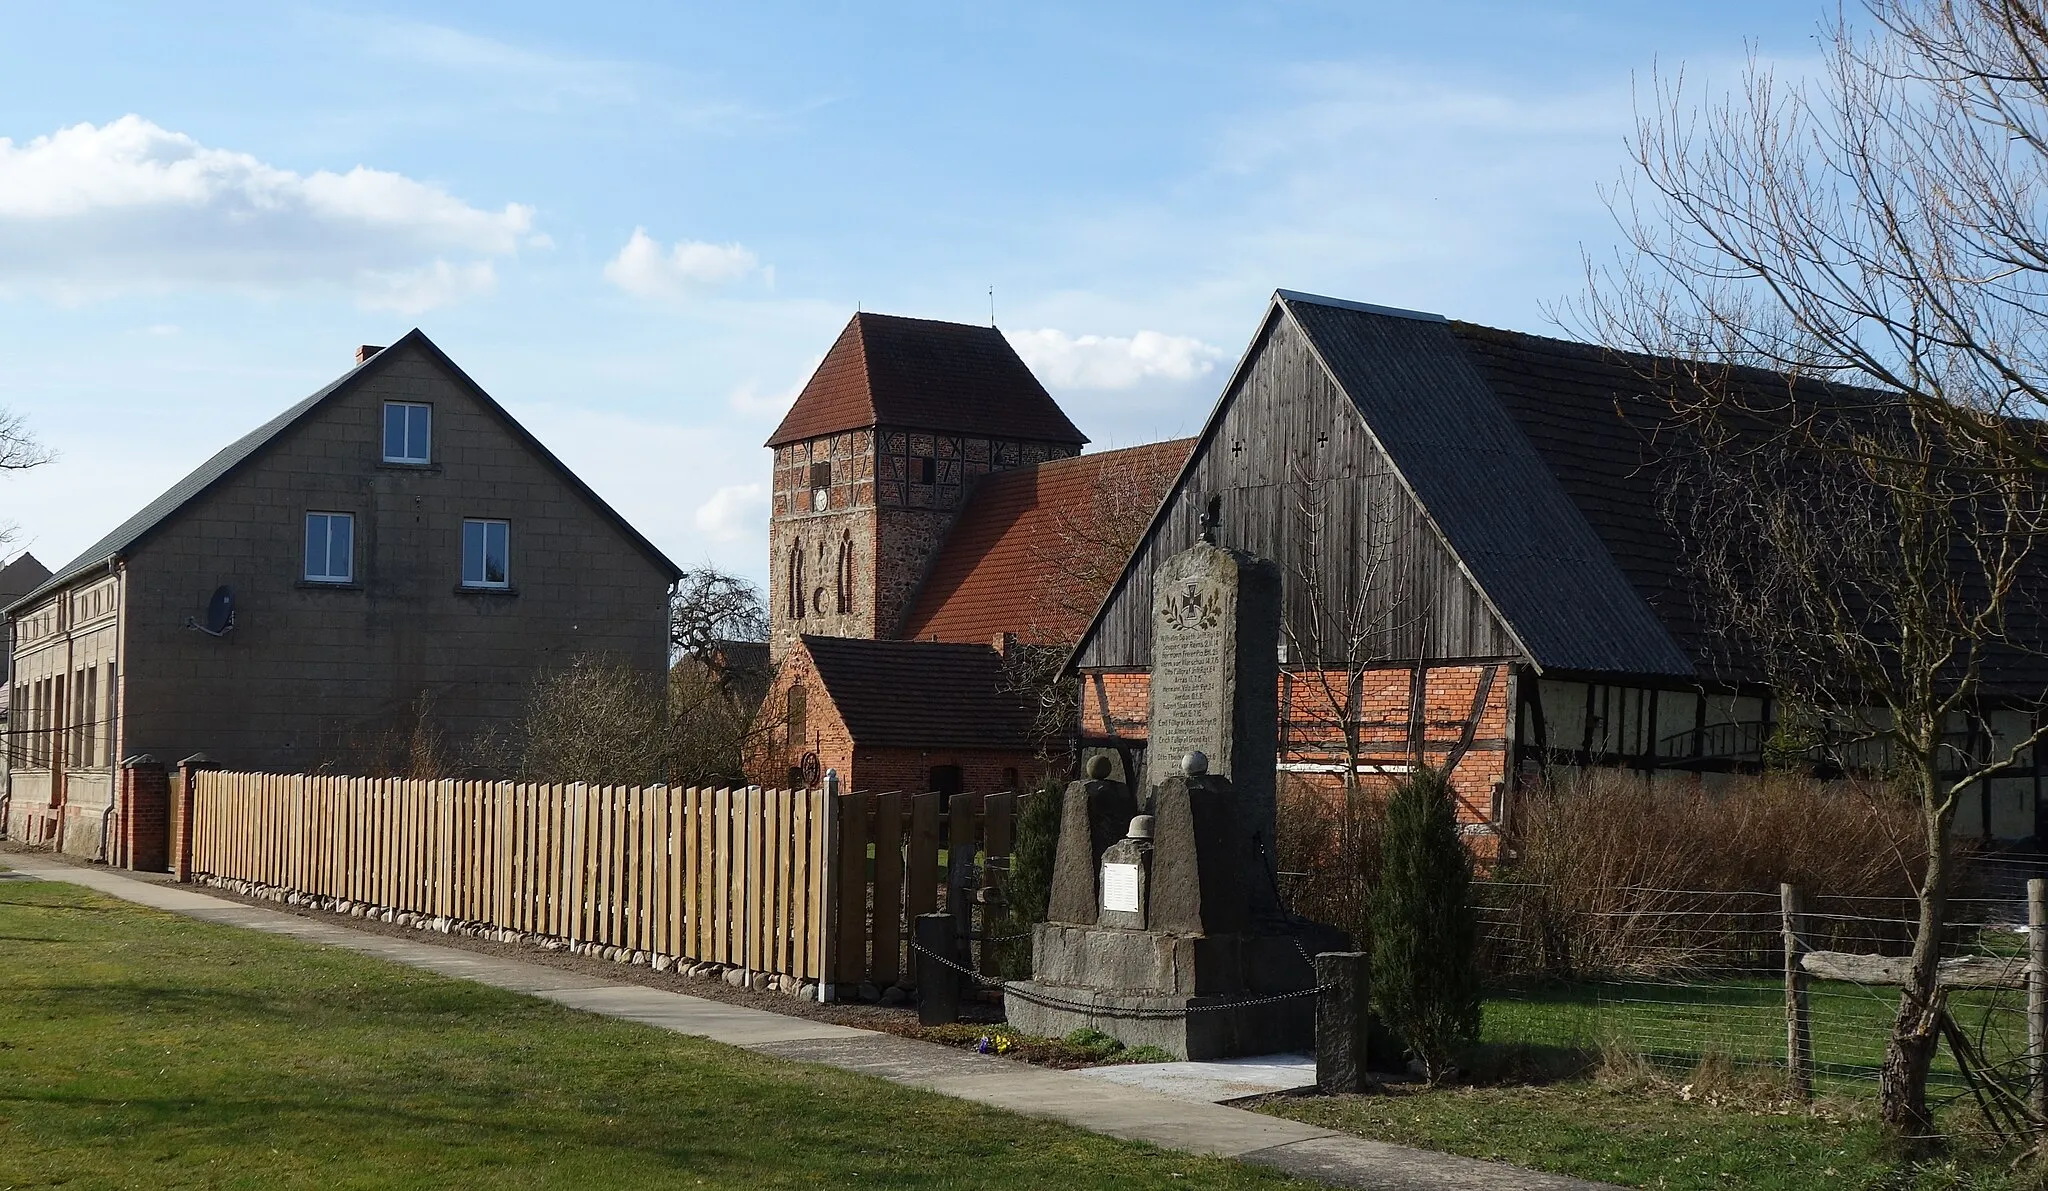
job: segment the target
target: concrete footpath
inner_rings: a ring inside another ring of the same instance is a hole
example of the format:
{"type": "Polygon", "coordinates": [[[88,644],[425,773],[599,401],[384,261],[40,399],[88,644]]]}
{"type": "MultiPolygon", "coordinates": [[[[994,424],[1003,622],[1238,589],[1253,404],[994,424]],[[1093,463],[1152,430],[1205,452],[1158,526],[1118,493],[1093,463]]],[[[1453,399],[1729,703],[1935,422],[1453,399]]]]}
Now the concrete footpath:
{"type": "Polygon", "coordinates": [[[1160,1147],[1258,1164],[1337,1187],[1416,1191],[1587,1191],[1602,1185],[1501,1165],[1382,1143],[1221,1105],[1169,1097],[1144,1089],[871,1031],[804,1019],[442,946],[360,931],[312,917],[255,908],[180,886],[144,880],[112,870],[8,853],[0,863],[32,877],[81,885],[137,904],[212,922],[293,937],[561,1003],[573,1008],[708,1039],[779,1058],[815,1063],[1160,1147]]]}

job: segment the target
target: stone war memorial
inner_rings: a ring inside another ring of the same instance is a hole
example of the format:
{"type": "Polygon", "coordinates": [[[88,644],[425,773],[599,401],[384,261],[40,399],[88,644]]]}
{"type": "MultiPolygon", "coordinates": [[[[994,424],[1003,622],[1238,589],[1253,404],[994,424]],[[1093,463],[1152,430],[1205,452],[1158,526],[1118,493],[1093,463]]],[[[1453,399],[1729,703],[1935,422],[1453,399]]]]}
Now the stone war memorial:
{"type": "Polygon", "coordinates": [[[1088,1026],[1131,1046],[1153,1045],[1185,1059],[1205,1059],[1306,1050],[1314,1045],[1316,972],[1309,956],[1344,945],[1338,931],[1290,919],[1278,905],[1272,849],[1275,819],[1276,703],[1281,578],[1274,563],[1217,546],[1206,539],[1162,563],[1157,576],[1147,771],[1158,778],[1144,797],[1108,777],[1108,762],[1099,756],[1065,792],[1047,921],[1034,928],[1032,980],[1008,985],[1005,1012],[1012,1026],[1032,1034],[1059,1036],[1088,1026]]]}

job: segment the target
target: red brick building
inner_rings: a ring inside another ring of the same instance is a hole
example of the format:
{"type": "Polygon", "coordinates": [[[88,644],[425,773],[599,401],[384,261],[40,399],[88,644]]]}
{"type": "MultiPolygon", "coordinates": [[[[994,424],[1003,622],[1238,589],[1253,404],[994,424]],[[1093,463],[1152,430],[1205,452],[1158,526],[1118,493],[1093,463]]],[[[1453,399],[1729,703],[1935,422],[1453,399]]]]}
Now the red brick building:
{"type": "Polygon", "coordinates": [[[861,313],[849,323],[767,444],[774,452],[770,591],[771,647],[778,671],[762,708],[775,719],[749,769],[757,782],[780,785],[837,770],[846,789],[995,791],[1036,785],[1046,768],[1030,705],[1004,655],[1020,646],[1072,644],[1122,565],[1126,544],[1155,508],[1190,443],[1184,441],[1078,456],[1086,441],[995,328],[861,313]]]}
{"type": "Polygon", "coordinates": [[[1033,786],[1040,777],[1031,706],[1005,677],[1003,653],[991,645],[876,640],[803,634],[786,651],[779,669],[777,693],[787,713],[777,732],[782,737],[777,759],[788,764],[777,783],[812,784],[826,771],[836,771],[845,789],[864,791],[1000,792],[1033,786]]]}

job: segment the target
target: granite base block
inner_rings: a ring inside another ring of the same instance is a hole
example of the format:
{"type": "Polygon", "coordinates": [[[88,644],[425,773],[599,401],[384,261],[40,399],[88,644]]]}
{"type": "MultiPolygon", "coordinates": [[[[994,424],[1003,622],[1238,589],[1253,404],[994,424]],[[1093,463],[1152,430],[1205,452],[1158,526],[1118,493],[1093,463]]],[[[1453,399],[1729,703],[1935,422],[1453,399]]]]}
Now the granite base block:
{"type": "Polygon", "coordinates": [[[1265,995],[1313,987],[1317,978],[1300,939],[1285,936],[1227,935],[1186,935],[1049,922],[1034,927],[1033,979],[1047,984],[1190,996],[1265,995]]]}
{"type": "Polygon", "coordinates": [[[1303,1051],[1313,1047],[1315,1034],[1315,997],[1307,994],[1275,1001],[1253,996],[1150,994],[1139,992],[1016,981],[1004,998],[1007,1022],[1022,1033],[1059,1038],[1084,1027],[1102,1032],[1130,1047],[1154,1046],[1180,1059],[1201,1060],[1303,1051]],[[1053,1007],[1037,1003],[1032,997],[1052,998],[1070,1007],[1053,1007]],[[1173,1016],[1148,1016],[1163,1011],[1173,1016]]]}

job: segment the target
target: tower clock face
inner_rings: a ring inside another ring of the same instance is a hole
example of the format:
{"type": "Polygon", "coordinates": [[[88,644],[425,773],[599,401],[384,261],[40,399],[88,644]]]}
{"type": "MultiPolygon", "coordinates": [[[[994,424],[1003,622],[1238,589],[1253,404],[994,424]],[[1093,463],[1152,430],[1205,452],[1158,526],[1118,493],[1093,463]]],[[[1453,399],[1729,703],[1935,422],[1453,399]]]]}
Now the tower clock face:
{"type": "Polygon", "coordinates": [[[815,511],[826,511],[829,501],[829,491],[824,488],[815,488],[812,494],[812,503],[815,511]]]}

